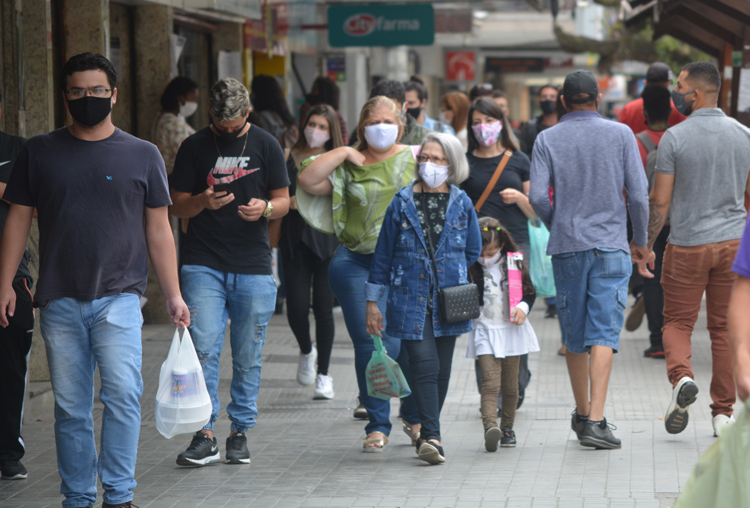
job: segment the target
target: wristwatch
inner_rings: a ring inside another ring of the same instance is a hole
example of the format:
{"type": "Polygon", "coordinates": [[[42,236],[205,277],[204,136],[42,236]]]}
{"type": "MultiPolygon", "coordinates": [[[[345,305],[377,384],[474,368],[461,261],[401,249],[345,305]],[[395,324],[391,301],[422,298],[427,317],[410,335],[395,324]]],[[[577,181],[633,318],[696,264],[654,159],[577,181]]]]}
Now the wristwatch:
{"type": "Polygon", "coordinates": [[[265,200],[267,205],[265,210],[262,215],[264,217],[269,217],[273,212],[273,206],[271,202],[267,200],[265,200]]]}

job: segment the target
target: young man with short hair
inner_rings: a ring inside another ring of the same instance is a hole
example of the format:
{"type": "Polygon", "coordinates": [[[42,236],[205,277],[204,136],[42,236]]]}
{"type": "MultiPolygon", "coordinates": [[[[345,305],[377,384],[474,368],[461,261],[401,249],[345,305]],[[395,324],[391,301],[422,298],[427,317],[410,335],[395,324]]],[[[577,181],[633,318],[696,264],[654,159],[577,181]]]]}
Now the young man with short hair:
{"type": "Polygon", "coordinates": [[[603,119],[596,110],[601,97],[596,80],[589,71],[575,71],[566,77],[561,98],[568,111],[557,127],[541,132],[535,143],[531,167],[530,201],[535,211],[550,229],[548,252],[552,257],[557,294],[557,303],[568,368],[576,404],[571,426],[582,445],[602,449],[621,448],[621,442],[612,433],[603,414],[614,353],[618,351],[627,297],[627,288],[632,266],[627,244],[626,221],[629,212],[633,224],[635,243],[633,257],[639,259],[647,256],[647,182],[632,132],[623,125],[603,119]],[[554,188],[554,205],[549,202],[549,187],[554,188]],[[623,188],[628,192],[627,206],[623,195],[623,188]]]}
{"type": "Polygon", "coordinates": [[[226,442],[226,462],[233,464],[249,464],[251,460],[245,433],[256,424],[258,391],[260,386],[262,349],[266,338],[267,325],[275,308],[277,288],[272,274],[271,253],[268,232],[268,220],[283,217],[289,209],[289,181],[283,152],[278,141],[270,134],[247,121],[251,108],[248,90],[234,78],[223,78],[212,86],[209,96],[209,112],[212,123],[186,139],[178,151],[171,180],[174,216],[190,220],[187,232],[181,272],[184,296],[194,316],[190,331],[203,371],[213,408],[209,422],[195,434],[189,447],[177,456],[177,464],[194,467],[220,461],[220,451],[213,431],[219,412],[219,365],[228,319],[231,319],[230,337],[232,359],[231,402],[226,406],[232,428],[226,442]]]}
{"type": "Polygon", "coordinates": [[[146,288],[149,256],[165,296],[171,324],[182,328],[189,325],[189,312],[180,294],[174,241],[168,215],[170,201],[164,162],[156,146],[121,131],[112,124],[111,111],[117,100],[117,75],[110,61],[98,54],[86,53],[74,56],[62,67],[60,87],[73,124],[32,138],[22,146],[3,198],[11,203],[0,246],[0,326],[7,327],[17,305],[12,283],[26,244],[35,207],[38,213],[40,270],[35,299],[40,311],[41,332],[45,341],[55,402],[55,437],[64,508],[92,507],[97,499],[97,475],[104,488],[104,508],[130,508],[136,483],[134,478],[141,417],[139,400],[143,386],[141,374],[142,352],[140,297],[146,288]],[[98,365],[101,382],[99,397],[104,406],[99,456],[94,437],[94,372],[98,365]]]}
{"type": "MultiPolygon", "coordinates": [[[[731,270],[747,218],[744,202],[745,194],[750,192],[750,129],[724,114],[717,106],[721,80],[719,70],[711,62],[693,62],[683,67],[672,95],[673,102],[680,113],[689,118],[666,131],[660,142],[653,189],[650,196],[649,248],[654,245],[669,213],[670,233],[664,255],[662,279],[664,294],[664,324],[663,339],[667,363],[667,374],[674,390],[664,420],[667,433],[676,434],[686,430],[689,418],[689,406],[695,402],[698,390],[691,364],[691,335],[705,294],[712,358],[712,376],[710,388],[714,435],[718,435],[722,428],[734,422],[733,411],[736,395],[732,374],[732,361],[728,336],[727,317],[731,291],[737,275],[731,270]]],[[[648,273],[642,262],[639,271],[648,273]]]]}
{"type": "Polygon", "coordinates": [[[531,159],[533,147],[538,135],[542,132],[550,127],[557,125],[558,119],[556,109],[556,104],[559,92],[558,88],[551,84],[546,84],[540,90],[540,94],[538,99],[538,103],[542,110],[542,115],[524,125],[519,136],[521,150],[531,159]]]}
{"type": "Polygon", "coordinates": [[[434,131],[455,135],[455,132],[449,124],[430,118],[425,112],[426,104],[428,100],[428,91],[424,85],[415,81],[404,82],[405,93],[406,113],[415,119],[417,124],[421,125],[427,129],[434,131]]]}
{"type": "MultiPolygon", "coordinates": [[[[630,102],[623,107],[619,116],[618,121],[630,127],[634,134],[647,130],[646,119],[643,113],[644,108],[643,101],[643,96],[630,102]]],[[[662,62],[654,62],[649,67],[646,74],[645,87],[653,86],[660,87],[668,91],[672,81],[670,78],[671,71],[668,65],[662,62]]],[[[687,118],[674,108],[674,104],[670,104],[672,107],[668,120],[668,127],[676,125],[687,118]]]]}

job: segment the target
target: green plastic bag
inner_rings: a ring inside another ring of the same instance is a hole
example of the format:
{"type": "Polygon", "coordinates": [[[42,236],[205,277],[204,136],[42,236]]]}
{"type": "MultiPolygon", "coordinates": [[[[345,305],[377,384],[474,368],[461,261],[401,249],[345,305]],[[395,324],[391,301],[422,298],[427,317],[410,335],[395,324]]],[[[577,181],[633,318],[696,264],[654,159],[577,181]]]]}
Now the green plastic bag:
{"type": "Polygon", "coordinates": [[[546,298],[555,297],[556,291],[551,256],[546,254],[550,234],[545,225],[540,221],[535,221],[529,220],[528,225],[530,244],[530,258],[528,266],[531,280],[535,287],[537,297],[546,298]]]}
{"type": "Polygon", "coordinates": [[[370,396],[386,400],[392,397],[403,398],[410,395],[411,391],[399,364],[388,356],[380,337],[372,335],[375,347],[372,357],[367,366],[366,371],[366,378],[368,394],[370,396]]]}
{"type": "Polygon", "coordinates": [[[674,508],[721,508],[749,506],[750,500],[750,404],[746,404],[735,425],[724,428],[720,438],[707,450],[699,460],[677,502],[674,508]]]}

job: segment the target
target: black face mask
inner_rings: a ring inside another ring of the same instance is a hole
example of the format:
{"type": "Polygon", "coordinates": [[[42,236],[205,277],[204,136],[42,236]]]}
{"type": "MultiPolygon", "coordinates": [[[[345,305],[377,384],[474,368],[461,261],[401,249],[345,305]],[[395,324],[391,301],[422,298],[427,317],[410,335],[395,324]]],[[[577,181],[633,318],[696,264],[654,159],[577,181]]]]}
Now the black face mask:
{"type": "Polygon", "coordinates": [[[422,111],[422,107],[418,107],[414,108],[407,108],[406,113],[416,119],[418,119],[422,111]]]}
{"type": "Polygon", "coordinates": [[[242,132],[247,124],[247,118],[242,126],[242,127],[235,131],[231,132],[226,132],[222,130],[214,123],[214,127],[217,134],[224,142],[230,143],[236,140],[242,132]]]}
{"type": "Polygon", "coordinates": [[[545,101],[541,101],[540,105],[542,110],[544,114],[550,114],[554,113],[556,109],[556,105],[555,101],[551,100],[543,100],[545,101]]]}
{"type": "Polygon", "coordinates": [[[91,96],[86,96],[79,99],[67,102],[69,111],[72,117],[79,123],[88,127],[92,127],[102,122],[110,113],[112,109],[111,97],[106,98],[102,98],[91,96]]]}

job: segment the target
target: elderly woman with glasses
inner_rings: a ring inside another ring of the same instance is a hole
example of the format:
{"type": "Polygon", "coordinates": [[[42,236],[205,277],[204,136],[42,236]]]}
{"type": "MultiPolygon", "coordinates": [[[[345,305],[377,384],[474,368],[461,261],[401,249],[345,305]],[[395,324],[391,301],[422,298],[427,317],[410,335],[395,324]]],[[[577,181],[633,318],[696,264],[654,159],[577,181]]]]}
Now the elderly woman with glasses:
{"type": "Polygon", "coordinates": [[[437,289],[470,283],[467,278],[468,268],[480,257],[481,239],[476,215],[471,199],[456,186],[468,177],[468,165],[460,143],[454,136],[431,132],[425,138],[418,157],[419,164],[414,183],[398,192],[387,209],[373,258],[365,293],[367,301],[366,320],[368,333],[380,335],[383,328],[383,316],[376,304],[387,291],[386,332],[389,336],[401,339],[408,352],[412,388],[422,425],[420,439],[416,442],[419,458],[431,464],[438,464],[445,461],[440,435],[439,416],[448,388],[453,353],[457,336],[471,330],[471,320],[449,323],[439,313],[437,289]]]}

